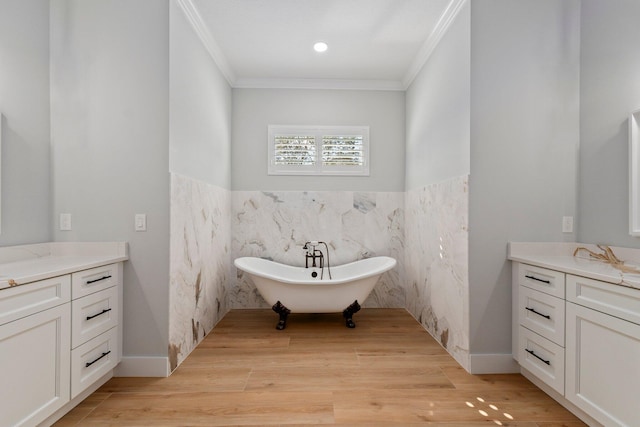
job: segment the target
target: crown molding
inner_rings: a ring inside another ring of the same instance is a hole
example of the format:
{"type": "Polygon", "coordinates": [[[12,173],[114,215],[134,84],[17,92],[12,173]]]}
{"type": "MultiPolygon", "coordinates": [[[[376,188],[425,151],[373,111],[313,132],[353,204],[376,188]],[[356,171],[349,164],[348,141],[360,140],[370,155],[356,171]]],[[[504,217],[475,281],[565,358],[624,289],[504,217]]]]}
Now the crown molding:
{"type": "Polygon", "coordinates": [[[191,0],[175,0],[177,4],[182,11],[195,32],[229,84],[233,87],[236,81],[236,77],[221,49],[209,31],[198,10],[191,0]]]}
{"type": "Polygon", "coordinates": [[[331,79],[294,79],[266,78],[262,79],[244,78],[238,78],[230,66],[224,54],[212,35],[192,0],[175,0],[195,32],[229,84],[233,88],[261,88],[284,89],[318,89],[406,91],[431,55],[451,25],[462,8],[469,0],[451,0],[438,22],[435,28],[423,45],[409,68],[402,81],[388,80],[331,79]]]}
{"type": "Polygon", "coordinates": [[[232,86],[235,88],[250,88],[273,89],[317,89],[350,90],[370,90],[393,91],[404,91],[402,82],[391,80],[370,80],[348,79],[318,79],[272,78],[258,79],[238,78],[232,86]]]}
{"type": "Polygon", "coordinates": [[[441,40],[448,30],[458,14],[468,0],[451,0],[449,4],[443,13],[433,31],[423,45],[408,70],[402,82],[403,89],[406,91],[428,60],[441,40]]]}

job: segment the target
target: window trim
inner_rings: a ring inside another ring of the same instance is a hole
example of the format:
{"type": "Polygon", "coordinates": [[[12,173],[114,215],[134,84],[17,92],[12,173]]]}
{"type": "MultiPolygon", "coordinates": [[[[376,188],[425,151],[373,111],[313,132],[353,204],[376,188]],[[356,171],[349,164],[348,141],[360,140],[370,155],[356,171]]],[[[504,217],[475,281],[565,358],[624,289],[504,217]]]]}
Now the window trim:
{"type": "Polygon", "coordinates": [[[296,176],[312,175],[319,176],[370,176],[370,157],[369,126],[341,126],[307,125],[268,125],[268,175],[283,175],[296,176]],[[330,135],[363,135],[363,155],[364,161],[362,166],[332,166],[322,164],[322,152],[323,136],[330,135]],[[294,136],[307,135],[315,137],[316,151],[316,162],[312,165],[276,165],[274,161],[275,153],[275,135],[288,135],[294,136]]]}

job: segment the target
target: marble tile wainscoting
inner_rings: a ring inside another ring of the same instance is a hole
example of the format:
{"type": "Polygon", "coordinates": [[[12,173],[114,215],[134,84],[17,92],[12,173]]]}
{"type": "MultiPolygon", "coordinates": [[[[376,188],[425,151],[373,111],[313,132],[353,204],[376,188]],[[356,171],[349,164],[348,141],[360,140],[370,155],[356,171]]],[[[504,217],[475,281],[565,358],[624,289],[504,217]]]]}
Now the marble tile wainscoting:
{"type": "MultiPolygon", "coordinates": [[[[393,257],[399,262],[395,269],[384,274],[372,293],[363,304],[364,307],[405,307],[404,268],[404,192],[304,191],[281,191],[273,192],[251,191],[234,191],[232,198],[232,259],[243,256],[256,256],[291,265],[303,266],[305,260],[302,246],[309,240],[325,241],[329,245],[331,265],[338,265],[373,256],[384,255],[393,257]]],[[[242,272],[238,272],[237,280],[229,295],[231,308],[264,308],[268,306],[251,282],[242,272]]]]}
{"type": "Polygon", "coordinates": [[[325,241],[329,245],[331,266],[378,255],[387,255],[395,258],[399,264],[392,271],[385,273],[368,299],[361,304],[365,307],[406,308],[448,351],[462,366],[468,369],[469,350],[468,210],[468,175],[404,192],[310,191],[231,191],[175,174],[171,175],[171,210],[170,317],[169,348],[171,369],[175,369],[229,309],[269,308],[249,278],[233,267],[233,259],[243,256],[257,256],[292,265],[304,265],[303,244],[309,240],[325,241]]]}
{"type": "Polygon", "coordinates": [[[232,261],[230,254],[230,207],[231,191],[177,174],[171,174],[170,231],[170,270],[169,357],[170,367],[173,371],[228,311],[228,287],[231,282],[231,273],[232,261]]]}
{"type": "Polygon", "coordinates": [[[469,291],[468,268],[468,188],[469,176],[465,175],[442,182],[433,184],[406,192],[405,219],[405,271],[407,286],[406,308],[448,351],[465,369],[469,370],[469,291]]]}

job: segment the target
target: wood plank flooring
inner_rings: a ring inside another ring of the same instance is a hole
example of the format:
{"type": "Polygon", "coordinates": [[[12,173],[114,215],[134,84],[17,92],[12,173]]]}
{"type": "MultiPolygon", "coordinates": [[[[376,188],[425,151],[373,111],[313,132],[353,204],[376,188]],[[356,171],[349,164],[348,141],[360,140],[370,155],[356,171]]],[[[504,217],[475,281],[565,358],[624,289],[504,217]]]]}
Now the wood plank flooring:
{"type": "Polygon", "coordinates": [[[340,314],[291,314],[286,330],[276,331],[277,316],[269,310],[233,310],[228,314],[169,378],[113,378],[58,422],[55,426],[298,426],[321,425],[348,426],[425,426],[462,427],[485,426],[550,427],[578,427],[584,424],[520,375],[469,375],[404,309],[363,309],[353,317],[358,327],[347,329],[340,314]]]}

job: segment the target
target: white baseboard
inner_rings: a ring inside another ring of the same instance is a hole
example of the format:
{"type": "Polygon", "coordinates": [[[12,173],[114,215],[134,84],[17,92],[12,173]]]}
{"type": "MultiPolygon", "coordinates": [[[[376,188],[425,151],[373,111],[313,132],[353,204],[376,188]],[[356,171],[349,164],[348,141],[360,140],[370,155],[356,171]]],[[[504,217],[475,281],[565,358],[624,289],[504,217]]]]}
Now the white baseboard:
{"type": "Polygon", "coordinates": [[[121,361],[114,371],[114,376],[119,377],[166,377],[170,375],[169,361],[169,357],[129,357],[123,356],[121,361]]]}
{"type": "Polygon", "coordinates": [[[513,358],[512,354],[469,354],[469,366],[471,374],[493,374],[516,373],[520,373],[520,368],[517,362],[513,358]]]}

